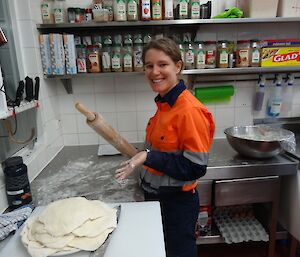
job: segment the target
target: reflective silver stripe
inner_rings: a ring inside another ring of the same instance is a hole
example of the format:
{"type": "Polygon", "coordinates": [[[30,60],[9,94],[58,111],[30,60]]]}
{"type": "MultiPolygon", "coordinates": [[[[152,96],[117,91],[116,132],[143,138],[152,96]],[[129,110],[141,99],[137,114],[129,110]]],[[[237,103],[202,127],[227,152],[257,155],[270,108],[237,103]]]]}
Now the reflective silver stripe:
{"type": "Polygon", "coordinates": [[[168,175],[159,176],[155,175],[148,171],[144,169],[141,172],[141,179],[145,181],[146,183],[150,184],[151,187],[157,189],[162,186],[176,186],[181,187],[185,185],[190,185],[197,181],[198,180],[188,181],[181,181],[168,176],[168,175]]]}
{"type": "Polygon", "coordinates": [[[209,154],[204,152],[196,152],[188,151],[184,151],[183,154],[184,157],[188,159],[192,162],[201,165],[206,165],[208,164],[209,154]]]}

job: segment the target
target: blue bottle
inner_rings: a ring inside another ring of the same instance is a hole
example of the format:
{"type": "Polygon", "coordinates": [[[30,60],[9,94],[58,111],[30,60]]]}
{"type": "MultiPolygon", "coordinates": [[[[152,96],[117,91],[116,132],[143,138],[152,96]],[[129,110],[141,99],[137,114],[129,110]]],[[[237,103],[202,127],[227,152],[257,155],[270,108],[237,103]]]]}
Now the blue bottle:
{"type": "Polygon", "coordinates": [[[275,117],[279,116],[281,110],[282,102],[282,75],[277,74],[276,76],[276,80],[275,85],[272,89],[269,100],[268,101],[267,111],[267,115],[271,117],[275,117]]]}

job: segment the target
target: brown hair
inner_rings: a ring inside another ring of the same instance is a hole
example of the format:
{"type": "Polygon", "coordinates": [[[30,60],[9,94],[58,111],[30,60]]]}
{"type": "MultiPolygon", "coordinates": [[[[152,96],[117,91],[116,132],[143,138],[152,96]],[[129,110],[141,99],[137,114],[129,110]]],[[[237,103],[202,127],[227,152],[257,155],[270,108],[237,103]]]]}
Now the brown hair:
{"type": "Polygon", "coordinates": [[[152,49],[156,49],[164,52],[164,53],[170,57],[175,64],[179,61],[183,61],[181,57],[181,53],[178,46],[177,45],[172,39],[168,38],[161,38],[159,39],[152,40],[143,48],[143,52],[142,57],[143,63],[145,63],[145,56],[148,50],[152,49]]]}

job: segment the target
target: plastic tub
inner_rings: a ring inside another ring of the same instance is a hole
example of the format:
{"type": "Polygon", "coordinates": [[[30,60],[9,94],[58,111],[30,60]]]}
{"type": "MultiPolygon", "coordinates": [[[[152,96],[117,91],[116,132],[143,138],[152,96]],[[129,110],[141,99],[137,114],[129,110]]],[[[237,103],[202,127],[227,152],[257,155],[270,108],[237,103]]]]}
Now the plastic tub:
{"type": "Polygon", "coordinates": [[[109,19],[109,10],[105,9],[93,9],[93,13],[94,21],[97,22],[107,22],[109,19]]]}

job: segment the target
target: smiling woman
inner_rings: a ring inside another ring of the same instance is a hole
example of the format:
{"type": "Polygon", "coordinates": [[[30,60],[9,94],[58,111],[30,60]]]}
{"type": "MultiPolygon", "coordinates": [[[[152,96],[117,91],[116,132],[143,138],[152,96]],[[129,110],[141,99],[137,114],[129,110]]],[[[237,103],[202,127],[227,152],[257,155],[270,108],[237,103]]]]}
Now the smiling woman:
{"type": "Polygon", "coordinates": [[[208,160],[208,154],[212,141],[215,127],[212,116],[205,106],[196,99],[187,89],[183,80],[179,80],[179,75],[183,65],[179,48],[173,40],[166,38],[149,41],[143,52],[143,62],[145,66],[145,75],[152,90],[158,94],[155,99],[157,107],[156,113],[149,121],[146,130],[146,143],[147,149],[138,153],[132,158],[126,162],[116,171],[118,179],[125,179],[139,167],[143,165],[140,174],[141,184],[146,201],[159,201],[161,205],[161,212],[163,221],[164,233],[167,257],[197,257],[197,251],[195,233],[195,226],[199,209],[199,198],[196,188],[199,178],[205,174],[208,160]]]}

